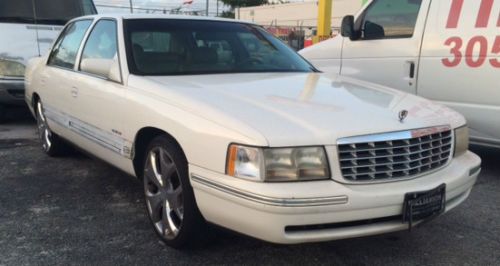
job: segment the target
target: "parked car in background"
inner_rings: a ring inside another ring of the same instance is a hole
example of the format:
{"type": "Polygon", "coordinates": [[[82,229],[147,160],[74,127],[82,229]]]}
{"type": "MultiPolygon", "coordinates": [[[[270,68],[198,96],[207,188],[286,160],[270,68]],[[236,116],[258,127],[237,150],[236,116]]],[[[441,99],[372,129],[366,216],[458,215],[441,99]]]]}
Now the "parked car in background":
{"type": "MultiPolygon", "coordinates": [[[[303,50],[299,53],[324,72],[357,78],[377,83],[431,99],[444,104],[460,112],[467,118],[471,133],[471,143],[500,148],[500,0],[450,0],[444,1],[432,0],[374,0],[367,4],[355,17],[349,16],[345,17],[342,26],[342,35],[303,50]]],[[[427,106],[419,106],[409,112],[423,112],[427,106]]]]}
{"type": "Polygon", "coordinates": [[[72,21],[65,27],[48,56],[31,60],[26,73],[26,100],[37,120],[41,142],[46,153],[55,156],[64,152],[66,140],[126,172],[143,180],[146,208],[154,230],[168,245],[179,247],[204,235],[203,224],[207,221],[253,237],[276,243],[301,243],[364,236],[406,229],[456,207],[468,197],[480,170],[480,158],[468,150],[468,133],[465,118],[446,107],[413,95],[349,78],[330,79],[319,73],[297,53],[257,25],[229,20],[182,16],[115,15],[82,17],[72,21]],[[425,111],[407,113],[420,106],[426,106],[425,111]],[[216,43],[226,48],[218,49],[216,43]]]}
{"type": "Polygon", "coordinates": [[[95,14],[97,13],[92,0],[0,0],[0,31],[1,35],[0,42],[0,121],[5,112],[5,108],[12,105],[17,105],[24,104],[24,78],[25,66],[30,58],[40,56],[46,53],[62,28],[69,20],[79,16],[95,14]]]}

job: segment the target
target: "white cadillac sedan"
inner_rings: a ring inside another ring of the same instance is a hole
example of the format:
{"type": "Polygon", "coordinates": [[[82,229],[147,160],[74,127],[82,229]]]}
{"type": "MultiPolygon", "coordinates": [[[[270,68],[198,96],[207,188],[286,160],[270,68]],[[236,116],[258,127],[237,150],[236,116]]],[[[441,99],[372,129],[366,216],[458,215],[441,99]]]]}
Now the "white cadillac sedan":
{"type": "Polygon", "coordinates": [[[92,16],[75,19],[67,24],[47,57],[31,60],[26,75],[26,100],[37,119],[43,149],[50,156],[62,155],[68,142],[143,180],[146,206],[152,225],[158,236],[170,246],[179,247],[194,241],[200,236],[205,222],[210,222],[253,237],[276,243],[295,243],[321,241],[363,236],[408,229],[454,208],[467,198],[480,171],[480,158],[468,150],[468,133],[465,118],[448,108],[409,94],[353,79],[325,77],[300,56],[260,27],[249,23],[201,17],[124,15],[120,16],[92,16]]]}

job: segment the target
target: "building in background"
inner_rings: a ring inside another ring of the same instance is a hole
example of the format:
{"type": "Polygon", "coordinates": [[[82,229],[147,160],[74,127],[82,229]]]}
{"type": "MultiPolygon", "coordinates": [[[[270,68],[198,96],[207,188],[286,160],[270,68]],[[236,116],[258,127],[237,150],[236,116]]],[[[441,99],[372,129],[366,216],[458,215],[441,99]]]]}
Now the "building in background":
{"type": "MultiPolygon", "coordinates": [[[[318,0],[307,0],[303,2],[299,2],[280,4],[273,4],[254,7],[246,7],[235,10],[236,18],[247,21],[251,21],[255,23],[263,26],[268,30],[288,43],[289,45],[298,50],[310,44],[311,38],[316,32],[318,13],[318,0]]],[[[342,19],[345,15],[354,15],[361,7],[364,1],[356,0],[333,0],[332,17],[332,36],[336,36],[339,32],[342,19]]]]}

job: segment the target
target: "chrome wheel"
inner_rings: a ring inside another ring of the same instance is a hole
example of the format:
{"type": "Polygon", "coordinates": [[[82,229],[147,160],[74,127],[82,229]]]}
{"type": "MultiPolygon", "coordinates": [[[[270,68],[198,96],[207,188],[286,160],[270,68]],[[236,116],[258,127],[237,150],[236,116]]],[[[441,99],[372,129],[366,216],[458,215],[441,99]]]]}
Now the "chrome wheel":
{"type": "Polygon", "coordinates": [[[175,239],[181,229],[184,217],[184,209],[183,192],[181,180],[178,170],[172,158],[164,148],[160,147],[154,147],[147,155],[144,172],[144,187],[146,203],[149,215],[157,232],[167,240],[175,239]]]}
{"type": "Polygon", "coordinates": [[[51,149],[52,145],[52,139],[51,141],[52,133],[47,124],[46,117],[44,116],[42,103],[39,100],[36,105],[37,123],[38,129],[38,133],[39,137],[42,142],[42,146],[44,150],[44,151],[48,152],[51,149]]]}

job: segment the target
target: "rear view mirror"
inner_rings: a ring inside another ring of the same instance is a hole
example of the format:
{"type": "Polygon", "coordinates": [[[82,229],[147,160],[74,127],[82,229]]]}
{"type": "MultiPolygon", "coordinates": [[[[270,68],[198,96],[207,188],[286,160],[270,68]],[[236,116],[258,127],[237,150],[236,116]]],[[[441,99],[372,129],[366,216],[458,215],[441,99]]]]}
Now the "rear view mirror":
{"type": "Polygon", "coordinates": [[[348,37],[352,40],[358,39],[359,37],[359,33],[356,31],[355,26],[354,16],[350,15],[348,15],[343,18],[341,26],[341,35],[344,37],[348,37]]]}
{"type": "Polygon", "coordinates": [[[119,65],[119,61],[116,59],[102,59],[90,58],[88,59],[84,59],[81,61],[80,70],[84,72],[99,76],[113,81],[121,83],[121,77],[119,65]]]}

